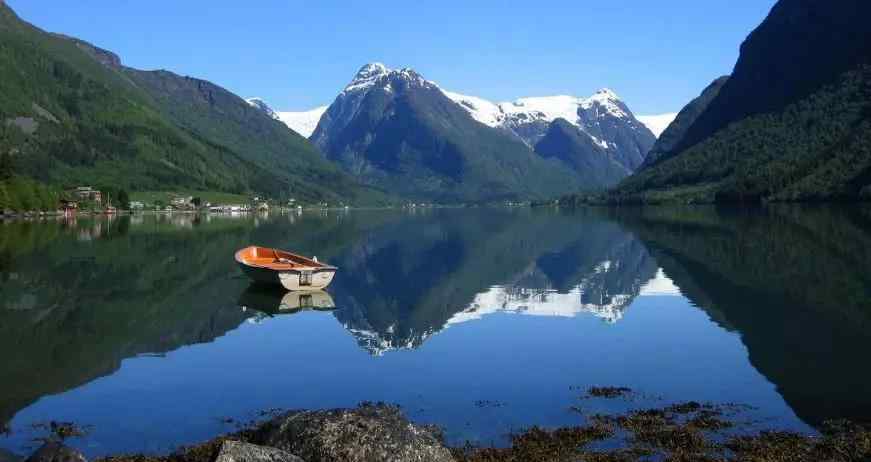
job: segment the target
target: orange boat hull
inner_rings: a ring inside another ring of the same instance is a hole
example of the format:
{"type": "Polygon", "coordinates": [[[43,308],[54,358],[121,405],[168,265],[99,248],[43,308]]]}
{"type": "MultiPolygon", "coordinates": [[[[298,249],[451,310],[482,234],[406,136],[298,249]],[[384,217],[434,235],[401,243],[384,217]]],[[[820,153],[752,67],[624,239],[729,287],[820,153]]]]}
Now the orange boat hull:
{"type": "Polygon", "coordinates": [[[289,290],[296,291],[319,290],[323,289],[331,283],[337,269],[336,267],[305,257],[288,252],[264,247],[252,246],[240,250],[236,252],[235,258],[240,267],[247,276],[255,282],[263,284],[280,285],[289,290]]]}

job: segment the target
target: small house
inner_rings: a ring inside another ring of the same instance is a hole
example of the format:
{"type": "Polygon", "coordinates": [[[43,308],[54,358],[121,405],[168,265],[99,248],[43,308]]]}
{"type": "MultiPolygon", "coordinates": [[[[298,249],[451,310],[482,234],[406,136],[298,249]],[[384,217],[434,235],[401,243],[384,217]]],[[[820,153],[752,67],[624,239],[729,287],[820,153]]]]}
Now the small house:
{"type": "Polygon", "coordinates": [[[61,210],[66,211],[74,211],[78,209],[78,202],[74,200],[61,199],[60,202],[60,206],[61,210]]]}
{"type": "Polygon", "coordinates": [[[100,191],[96,190],[89,186],[80,186],[68,191],[70,195],[74,197],[78,197],[82,201],[90,201],[94,202],[98,204],[102,203],[102,195],[100,191]]]}

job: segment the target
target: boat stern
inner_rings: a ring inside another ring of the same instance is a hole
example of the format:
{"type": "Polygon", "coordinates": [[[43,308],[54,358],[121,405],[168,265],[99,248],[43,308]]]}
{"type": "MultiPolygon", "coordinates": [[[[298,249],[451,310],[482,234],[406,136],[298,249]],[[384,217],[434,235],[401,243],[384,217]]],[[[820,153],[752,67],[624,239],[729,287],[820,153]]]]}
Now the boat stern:
{"type": "Polygon", "coordinates": [[[326,288],[333,280],[336,270],[335,268],[314,268],[310,269],[303,269],[283,272],[279,273],[279,279],[281,284],[285,289],[293,291],[303,291],[320,290],[326,288]]]}

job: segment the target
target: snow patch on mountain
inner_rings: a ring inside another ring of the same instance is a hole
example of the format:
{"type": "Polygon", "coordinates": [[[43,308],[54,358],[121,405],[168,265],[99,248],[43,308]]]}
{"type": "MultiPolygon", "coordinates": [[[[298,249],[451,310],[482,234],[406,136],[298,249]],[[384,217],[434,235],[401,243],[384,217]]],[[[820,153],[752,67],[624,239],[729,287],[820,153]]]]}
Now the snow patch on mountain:
{"type": "Polygon", "coordinates": [[[510,102],[493,103],[482,98],[442,90],[444,94],[467,110],[474,119],[493,127],[499,127],[510,121],[526,123],[537,121],[552,122],[560,117],[577,126],[583,126],[579,110],[590,111],[595,111],[598,116],[607,114],[620,118],[626,118],[630,116],[620,98],[611,90],[606,88],[600,90],[588,98],[583,98],[566,95],[521,98],[510,102]]]}
{"type": "Polygon", "coordinates": [[[441,90],[444,94],[462,107],[476,120],[489,126],[504,129],[514,133],[531,147],[543,136],[547,125],[557,119],[563,119],[579,128],[591,138],[593,142],[603,149],[617,148],[601,137],[600,121],[605,118],[618,119],[630,126],[634,121],[633,115],[615,92],[604,87],[588,98],[584,98],[567,95],[562,95],[539,97],[527,97],[508,102],[494,103],[482,98],[441,90]],[[539,127],[530,130],[530,125],[539,127]]]}
{"type": "Polygon", "coordinates": [[[503,112],[498,105],[482,98],[460,94],[442,89],[442,93],[465,109],[473,118],[479,122],[492,127],[497,127],[504,121],[505,117],[503,112]]]}
{"type": "Polygon", "coordinates": [[[578,109],[585,99],[564,95],[557,96],[520,98],[512,102],[505,102],[499,104],[500,109],[509,117],[527,122],[534,120],[543,120],[549,122],[561,118],[575,125],[578,125],[578,109]]]}
{"type": "Polygon", "coordinates": [[[668,126],[673,122],[677,115],[677,113],[664,113],[666,114],[650,115],[643,115],[637,116],[637,119],[649,128],[658,139],[668,126]]]}
{"type": "Polygon", "coordinates": [[[272,118],[285,124],[287,127],[306,138],[310,137],[314,131],[321,117],[328,107],[324,106],[319,107],[306,111],[275,111],[261,98],[255,97],[244,100],[250,105],[260,110],[272,118]]]}
{"type": "Polygon", "coordinates": [[[328,106],[321,106],[310,110],[298,112],[290,111],[281,111],[277,112],[278,119],[286,125],[292,130],[307,138],[310,137],[316,128],[323,114],[328,108],[328,106]]]}

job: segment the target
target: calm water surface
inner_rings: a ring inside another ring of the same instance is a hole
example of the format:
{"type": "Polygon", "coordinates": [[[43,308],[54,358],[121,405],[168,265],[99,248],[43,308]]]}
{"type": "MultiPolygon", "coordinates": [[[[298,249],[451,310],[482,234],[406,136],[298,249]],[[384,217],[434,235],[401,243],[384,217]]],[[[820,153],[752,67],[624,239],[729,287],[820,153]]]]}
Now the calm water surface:
{"type": "Polygon", "coordinates": [[[547,426],[578,424],[582,418],[570,406],[598,413],[686,400],[744,403],[753,407],[748,417],[767,425],[808,432],[825,419],[845,417],[867,421],[871,415],[871,209],[777,208],[737,211],[709,208],[593,209],[570,212],[518,209],[316,212],[229,217],[145,216],[0,224],[0,423],[8,428],[0,447],[23,455],[34,447],[35,424],[57,419],[92,426],[89,436],[71,441],[89,455],[137,451],[161,452],[235,428],[226,419],[249,420],[265,409],[353,406],[364,400],[398,403],[414,421],[442,425],[449,441],[503,444],[508,432],[535,424],[547,426]],[[296,250],[341,267],[327,293],[305,298],[250,286],[232,260],[234,250],[253,243],[296,250]],[[581,400],[582,391],[592,385],[629,386],[638,393],[629,401],[581,400]],[[294,309],[300,304],[335,305],[335,310],[294,309]]]}

